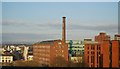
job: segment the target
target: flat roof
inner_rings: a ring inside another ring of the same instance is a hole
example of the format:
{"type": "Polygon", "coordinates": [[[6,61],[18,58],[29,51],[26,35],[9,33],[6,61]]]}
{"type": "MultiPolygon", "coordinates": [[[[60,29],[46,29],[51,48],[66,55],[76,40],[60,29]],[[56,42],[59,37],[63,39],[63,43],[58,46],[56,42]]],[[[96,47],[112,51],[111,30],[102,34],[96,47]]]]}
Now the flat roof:
{"type": "Polygon", "coordinates": [[[46,40],[48,41],[43,41],[35,43],[36,44],[50,44],[56,41],[62,41],[60,40],[46,40]]]}
{"type": "Polygon", "coordinates": [[[86,41],[83,43],[88,44],[98,44],[100,42],[92,41],[86,41]]]}
{"type": "Polygon", "coordinates": [[[0,56],[14,56],[11,54],[1,54],[0,56]]]}

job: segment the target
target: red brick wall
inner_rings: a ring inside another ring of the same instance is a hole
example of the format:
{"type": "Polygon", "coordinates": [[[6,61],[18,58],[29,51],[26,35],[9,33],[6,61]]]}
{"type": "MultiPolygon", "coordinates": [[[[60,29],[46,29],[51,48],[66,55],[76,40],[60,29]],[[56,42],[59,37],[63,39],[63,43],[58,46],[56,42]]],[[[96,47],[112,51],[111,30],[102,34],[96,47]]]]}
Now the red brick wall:
{"type": "Polygon", "coordinates": [[[119,67],[119,41],[117,40],[113,40],[112,43],[112,67],[119,67]]]}
{"type": "Polygon", "coordinates": [[[84,50],[84,59],[86,60],[84,60],[87,67],[99,67],[100,65],[99,64],[100,50],[100,44],[98,43],[93,43],[95,44],[91,43],[93,44],[89,43],[85,43],[84,50]],[[91,59],[93,58],[93,63],[91,59]],[[88,63],[88,61],[89,61],[89,62],[88,63]]]}
{"type": "Polygon", "coordinates": [[[51,48],[46,48],[51,46],[48,44],[34,44],[33,47],[33,60],[34,60],[40,63],[40,65],[43,64],[49,65],[50,55],[50,51],[49,53],[50,49],[51,48]],[[44,48],[40,47],[42,46],[46,47],[44,48]],[[47,60],[43,60],[46,59],[49,59],[47,60]],[[43,58],[44,58],[44,59],[43,59],[43,58]]]}
{"type": "Polygon", "coordinates": [[[89,48],[89,44],[85,44],[84,47],[84,60],[86,67],[89,67],[89,62],[88,62],[89,60],[88,55],[89,57],[88,51],[89,53],[89,49],[87,48],[89,48]]]}
{"type": "Polygon", "coordinates": [[[67,61],[68,61],[68,44],[66,43],[63,44],[61,40],[57,40],[59,41],[54,41],[53,43],[49,44],[34,44],[33,47],[33,60],[37,61],[41,64],[49,64],[47,65],[51,66],[52,62],[56,60],[55,59],[56,55],[61,54],[63,54],[63,58],[67,61]],[[51,48],[40,48],[41,46],[49,47],[51,48]],[[44,60],[43,59],[48,59],[48,61],[44,60]],[[46,55],[41,55],[41,54],[45,54],[46,55]],[[61,44],[58,43],[61,42],[61,44]],[[41,57],[42,59],[40,59],[41,57]],[[42,52],[42,50],[43,50],[43,51],[42,52]]]}
{"type": "Polygon", "coordinates": [[[97,36],[95,36],[95,41],[101,42],[105,40],[110,40],[110,36],[108,35],[105,34],[107,33],[101,33],[97,36]]]}
{"type": "Polygon", "coordinates": [[[110,61],[110,57],[109,59],[110,54],[109,56],[110,52],[109,53],[110,47],[109,49],[110,45],[110,41],[109,40],[107,41],[103,41],[103,45],[102,43],[103,49],[103,67],[109,67],[110,61]]]}
{"type": "Polygon", "coordinates": [[[52,64],[53,61],[55,61],[55,59],[57,56],[62,54],[64,59],[67,61],[68,61],[68,44],[66,43],[62,43],[62,41],[56,41],[55,43],[54,41],[54,46],[51,46],[50,51],[50,59],[51,59],[50,63],[52,64]],[[61,42],[61,44],[58,43],[61,42]]]}

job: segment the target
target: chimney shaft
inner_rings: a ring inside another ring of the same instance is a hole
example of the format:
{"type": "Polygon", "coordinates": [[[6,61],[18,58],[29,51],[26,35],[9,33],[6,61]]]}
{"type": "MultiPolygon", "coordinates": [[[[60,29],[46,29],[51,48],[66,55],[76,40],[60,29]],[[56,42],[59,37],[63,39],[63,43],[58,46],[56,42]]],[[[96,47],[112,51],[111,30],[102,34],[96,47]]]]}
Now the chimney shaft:
{"type": "Polygon", "coordinates": [[[66,21],[66,17],[61,17],[63,18],[62,29],[62,40],[64,44],[66,41],[66,24],[65,26],[66,21]]]}

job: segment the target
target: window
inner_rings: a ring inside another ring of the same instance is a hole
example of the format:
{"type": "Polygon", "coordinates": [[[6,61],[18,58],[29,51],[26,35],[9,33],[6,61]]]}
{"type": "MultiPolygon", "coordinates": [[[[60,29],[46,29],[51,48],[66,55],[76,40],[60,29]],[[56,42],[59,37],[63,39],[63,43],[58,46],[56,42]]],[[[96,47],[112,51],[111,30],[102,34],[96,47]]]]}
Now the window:
{"type": "Polygon", "coordinates": [[[99,54],[100,56],[100,51],[99,54]]]}
{"type": "Polygon", "coordinates": [[[89,50],[88,53],[89,55],[89,50]]]}
{"type": "Polygon", "coordinates": [[[89,50],[89,47],[88,48],[89,50]]]}
{"type": "Polygon", "coordinates": [[[10,64],[10,59],[9,62],[10,64]]]}
{"type": "Polygon", "coordinates": [[[100,51],[100,46],[99,49],[100,51]]]}
{"type": "Polygon", "coordinates": [[[97,53],[97,64],[98,62],[98,51],[97,53]]]}
{"type": "Polygon", "coordinates": [[[84,55],[84,52],[83,53],[84,55]]]}
{"type": "Polygon", "coordinates": [[[94,63],[94,56],[91,56],[91,63],[94,63]]]}
{"type": "Polygon", "coordinates": [[[4,62],[4,60],[1,61],[4,62]]]}
{"type": "Polygon", "coordinates": [[[88,64],[89,62],[89,55],[87,61],[88,59],[88,64]]]}
{"type": "Polygon", "coordinates": [[[91,54],[94,54],[94,52],[91,52],[91,54]]]}

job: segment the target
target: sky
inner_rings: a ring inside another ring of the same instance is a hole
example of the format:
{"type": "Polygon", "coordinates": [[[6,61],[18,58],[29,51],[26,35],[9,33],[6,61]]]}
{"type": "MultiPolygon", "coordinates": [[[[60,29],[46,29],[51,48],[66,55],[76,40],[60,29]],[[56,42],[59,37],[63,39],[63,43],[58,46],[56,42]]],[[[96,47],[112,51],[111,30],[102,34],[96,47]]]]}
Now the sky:
{"type": "Polygon", "coordinates": [[[120,1],[120,0],[0,0],[3,2],[116,2],[120,1]]]}
{"type": "Polygon", "coordinates": [[[94,36],[99,34],[101,32],[105,32],[113,38],[114,34],[118,33],[118,3],[116,2],[3,2],[2,5],[2,39],[3,43],[26,43],[24,42],[34,43],[39,41],[48,40],[61,39],[62,37],[62,17],[65,16],[66,16],[66,20],[67,30],[66,32],[67,40],[82,40],[86,38],[90,38],[94,39],[94,36]]]}

